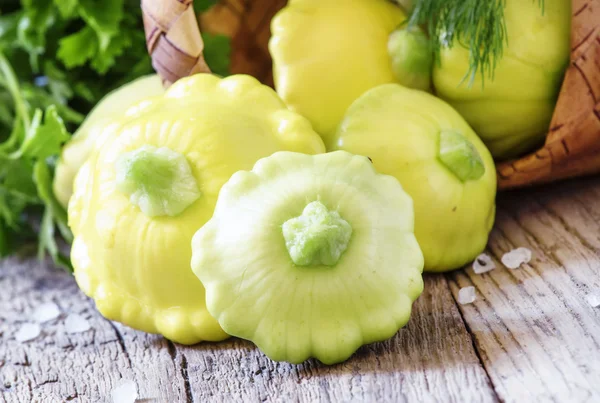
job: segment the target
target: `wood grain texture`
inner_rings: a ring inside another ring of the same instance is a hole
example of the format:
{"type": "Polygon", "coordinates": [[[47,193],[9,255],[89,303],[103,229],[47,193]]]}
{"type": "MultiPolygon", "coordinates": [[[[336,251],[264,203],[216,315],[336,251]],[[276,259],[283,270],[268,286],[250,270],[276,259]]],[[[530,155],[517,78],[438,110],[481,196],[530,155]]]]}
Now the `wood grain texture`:
{"type": "Polygon", "coordinates": [[[600,210],[597,206],[597,197],[600,193],[600,182],[595,180],[507,194],[500,199],[496,226],[492,234],[489,245],[490,254],[494,257],[498,268],[488,274],[475,275],[470,268],[450,275],[450,285],[455,296],[460,287],[475,285],[479,296],[475,304],[460,306],[462,313],[474,337],[477,348],[500,399],[507,402],[531,401],[584,402],[600,401],[600,309],[594,309],[586,300],[586,295],[593,293],[600,295],[600,210]],[[503,267],[499,260],[505,252],[522,245],[533,251],[533,261],[519,269],[510,270],[503,267]]]}
{"type": "Polygon", "coordinates": [[[415,304],[412,320],[393,340],[363,347],[352,359],[340,365],[328,367],[312,360],[300,365],[272,362],[249,343],[241,340],[203,344],[193,347],[175,345],[157,336],[144,334],[105,320],[93,309],[93,303],[82,295],[69,275],[32,260],[21,262],[12,259],[0,262],[0,288],[5,291],[0,295],[0,402],[61,401],[106,401],[112,389],[123,379],[135,380],[140,390],[140,397],[160,402],[335,401],[429,401],[494,402],[496,398],[473,347],[471,339],[453,301],[445,278],[440,275],[427,277],[425,294],[415,304]],[[89,318],[93,328],[91,332],[75,335],[65,335],[61,320],[43,327],[45,334],[28,343],[18,343],[13,335],[37,306],[46,301],[56,301],[63,311],[81,313],[89,318]]]}
{"type": "Polygon", "coordinates": [[[64,272],[39,263],[32,259],[21,262],[15,259],[0,260],[0,347],[0,402],[110,402],[110,391],[124,379],[133,380],[139,385],[140,396],[166,402],[184,402],[186,394],[184,378],[172,357],[169,343],[160,337],[133,331],[103,319],[95,310],[92,302],[79,291],[72,277],[64,272]],[[14,334],[31,315],[36,306],[53,300],[63,312],[78,313],[88,318],[93,330],[79,334],[65,334],[61,319],[53,323],[42,325],[43,333],[38,339],[25,343],[15,341],[14,334]]]}
{"type": "Polygon", "coordinates": [[[413,315],[407,327],[390,340],[363,347],[347,362],[329,367],[312,360],[300,365],[274,362],[266,358],[248,342],[237,340],[216,344],[193,347],[177,347],[178,354],[185,358],[190,379],[193,400],[197,402],[212,401],[243,402],[266,401],[291,402],[494,402],[496,397],[474,351],[471,339],[450,294],[446,280],[442,275],[426,277],[426,290],[414,306],[413,315]]]}
{"type": "Polygon", "coordinates": [[[147,335],[104,320],[93,310],[93,303],[82,295],[69,275],[32,260],[19,261],[12,259],[0,261],[0,366],[0,402],[61,401],[105,401],[110,392],[123,378],[133,380],[139,385],[141,398],[159,402],[301,402],[368,401],[391,402],[596,402],[600,401],[600,308],[594,308],[585,300],[588,294],[600,293],[600,177],[534,189],[504,194],[499,201],[497,222],[489,243],[489,253],[495,258],[498,269],[483,275],[475,275],[470,268],[445,275],[426,276],[426,293],[416,302],[410,323],[391,340],[361,348],[349,361],[329,368],[311,360],[301,365],[271,362],[248,342],[237,340],[187,347],[172,344],[157,336],[147,335]],[[14,334],[37,305],[53,299],[64,311],[81,313],[90,319],[94,330],[80,335],[65,335],[60,321],[44,327],[46,334],[34,341],[23,344],[15,341],[14,334]],[[516,270],[508,270],[499,263],[503,253],[517,246],[530,247],[534,256],[530,264],[516,270]],[[474,304],[456,306],[459,288],[474,284],[479,296],[474,304]]]}

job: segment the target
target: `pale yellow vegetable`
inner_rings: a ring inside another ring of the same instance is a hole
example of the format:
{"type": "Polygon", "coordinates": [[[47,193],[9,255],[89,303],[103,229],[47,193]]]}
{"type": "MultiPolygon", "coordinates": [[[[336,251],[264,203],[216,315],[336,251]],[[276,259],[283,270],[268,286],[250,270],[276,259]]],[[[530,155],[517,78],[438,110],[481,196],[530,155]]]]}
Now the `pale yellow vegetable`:
{"type": "Polygon", "coordinates": [[[75,176],[93,149],[96,140],[107,126],[123,117],[127,108],[139,101],[146,98],[163,94],[164,90],[161,79],[158,75],[148,75],[140,78],[111,92],[102,98],[75,133],[73,137],[64,147],[57,163],[53,185],[53,190],[58,201],[66,208],[73,191],[73,183],[75,176]]]}

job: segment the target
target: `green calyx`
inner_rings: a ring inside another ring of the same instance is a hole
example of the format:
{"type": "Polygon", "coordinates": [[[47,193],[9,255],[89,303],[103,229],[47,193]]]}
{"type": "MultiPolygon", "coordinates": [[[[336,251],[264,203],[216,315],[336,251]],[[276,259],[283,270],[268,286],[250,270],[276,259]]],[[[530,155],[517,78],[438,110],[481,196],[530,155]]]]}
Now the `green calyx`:
{"type": "Polygon", "coordinates": [[[196,180],[193,175],[189,164],[185,156],[166,147],[159,148],[145,145],[135,150],[123,154],[116,160],[116,179],[117,189],[127,196],[132,204],[138,206],[143,213],[150,217],[165,216],[176,216],[182,212],[201,196],[196,180]]]}
{"type": "Polygon", "coordinates": [[[443,130],[440,134],[439,152],[438,156],[440,160],[462,183],[471,180],[476,180],[482,177],[485,172],[485,167],[482,159],[478,152],[470,141],[462,135],[459,131],[453,130],[443,130]]]}
{"type": "Polygon", "coordinates": [[[283,224],[282,229],[287,249],[292,260],[297,266],[312,266],[321,265],[332,266],[336,264],[348,246],[352,233],[352,226],[341,217],[337,211],[330,211],[321,201],[314,201],[307,205],[300,216],[290,219],[283,224]]]}
{"type": "Polygon", "coordinates": [[[433,64],[433,53],[431,49],[430,40],[420,28],[416,27],[403,27],[396,30],[390,34],[388,41],[388,53],[391,61],[392,69],[397,81],[402,85],[411,88],[428,91],[431,87],[431,72],[433,64]]]}

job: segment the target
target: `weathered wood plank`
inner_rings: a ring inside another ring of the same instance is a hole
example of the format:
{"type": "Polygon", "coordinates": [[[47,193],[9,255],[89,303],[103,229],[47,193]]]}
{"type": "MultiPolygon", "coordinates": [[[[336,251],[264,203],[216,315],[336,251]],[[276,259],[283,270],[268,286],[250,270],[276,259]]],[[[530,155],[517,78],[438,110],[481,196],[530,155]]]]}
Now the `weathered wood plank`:
{"type": "Polygon", "coordinates": [[[82,295],[69,275],[32,260],[21,262],[10,259],[0,262],[0,289],[5,290],[0,296],[0,401],[13,402],[48,401],[106,401],[111,390],[123,379],[132,379],[137,383],[142,398],[173,402],[196,401],[367,401],[441,401],[484,402],[496,400],[488,379],[475,353],[470,337],[454,304],[443,276],[431,276],[426,279],[426,291],[415,305],[413,317],[407,327],[391,340],[362,348],[351,360],[338,366],[328,367],[312,361],[299,366],[271,362],[249,343],[239,340],[193,347],[175,346],[157,336],[147,335],[104,320],[94,310],[93,303],[82,295]],[[88,318],[94,330],[76,335],[65,335],[61,320],[43,326],[44,334],[32,342],[19,344],[14,338],[15,332],[37,306],[46,301],[55,301],[64,312],[79,313],[88,318]]]}
{"type": "Polygon", "coordinates": [[[0,401],[13,402],[46,401],[105,401],[112,388],[123,379],[132,379],[139,385],[141,398],[175,402],[208,401],[496,401],[598,401],[600,394],[600,310],[592,308],[585,300],[586,295],[600,291],[600,180],[586,180],[501,196],[497,224],[490,241],[490,252],[495,258],[499,269],[484,275],[476,275],[469,269],[444,276],[427,276],[425,294],[416,302],[410,324],[390,341],[364,347],[348,362],[330,368],[311,361],[297,366],[269,361],[249,343],[237,340],[191,347],[175,346],[156,336],[146,335],[106,321],[96,313],[91,302],[80,293],[71,277],[32,260],[20,262],[14,259],[0,261],[0,365],[0,401]],[[78,335],[65,335],[60,321],[43,327],[46,334],[33,342],[22,344],[13,339],[15,332],[37,305],[50,300],[56,302],[64,311],[83,314],[91,320],[93,331],[78,335]],[[534,252],[531,264],[511,272],[498,262],[503,253],[517,246],[526,246],[534,252]],[[450,294],[448,283],[455,298],[461,286],[476,285],[480,297],[474,304],[460,306],[467,328],[450,294]],[[472,343],[471,334],[477,348],[478,357],[472,343]]]}
{"type": "Polygon", "coordinates": [[[186,402],[185,381],[171,356],[169,344],[162,338],[133,331],[103,319],[95,310],[92,303],[79,292],[72,277],[66,273],[42,264],[33,259],[21,262],[14,259],[0,260],[0,350],[0,402],[83,402],[110,401],[110,391],[125,379],[137,382],[140,398],[156,398],[160,401],[171,402],[186,402]],[[43,333],[39,338],[27,343],[18,343],[13,335],[38,305],[50,301],[56,302],[63,312],[78,313],[89,319],[93,330],[79,334],[66,334],[60,319],[53,323],[42,325],[43,333]]]}
{"type": "Polygon", "coordinates": [[[260,401],[279,402],[348,402],[352,401],[387,402],[496,402],[496,397],[474,351],[471,339],[453,300],[444,276],[438,275],[426,277],[426,291],[415,304],[412,317],[407,327],[390,340],[361,348],[348,362],[334,366],[324,366],[312,360],[300,365],[276,363],[268,359],[249,343],[239,340],[188,347],[177,346],[177,354],[185,362],[194,402],[210,401],[247,402],[260,401]]]}
{"type": "Polygon", "coordinates": [[[474,337],[477,348],[500,399],[507,402],[530,401],[551,401],[594,402],[600,400],[600,310],[592,307],[584,298],[590,293],[600,293],[600,225],[597,198],[590,197],[590,192],[598,188],[598,180],[588,180],[502,195],[499,201],[497,222],[489,243],[489,252],[495,258],[498,269],[483,275],[475,275],[471,268],[448,275],[451,288],[456,297],[460,287],[474,285],[478,291],[478,298],[474,304],[460,306],[462,314],[474,337]],[[533,261],[517,270],[510,270],[501,266],[500,259],[505,252],[522,245],[533,251],[533,261]]]}

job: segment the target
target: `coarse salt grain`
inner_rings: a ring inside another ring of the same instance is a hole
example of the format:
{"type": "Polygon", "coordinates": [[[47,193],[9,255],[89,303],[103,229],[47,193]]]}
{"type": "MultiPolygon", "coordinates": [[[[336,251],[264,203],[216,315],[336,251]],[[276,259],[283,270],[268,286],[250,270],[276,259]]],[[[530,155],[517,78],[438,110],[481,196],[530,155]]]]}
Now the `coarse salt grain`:
{"type": "Polygon", "coordinates": [[[587,302],[594,308],[600,307],[600,295],[596,294],[590,294],[586,296],[586,298],[587,302]]]}
{"type": "Polygon", "coordinates": [[[80,315],[76,314],[69,314],[65,320],[65,331],[68,333],[79,333],[88,331],[91,327],[88,321],[80,315]]]}
{"type": "Polygon", "coordinates": [[[111,395],[113,403],[134,403],[138,397],[137,385],[134,381],[130,380],[125,380],[116,387],[111,391],[111,395]]]}
{"type": "Polygon", "coordinates": [[[476,297],[475,287],[471,286],[467,286],[469,287],[464,287],[459,290],[458,297],[458,301],[461,305],[473,303],[475,301],[476,297]]]}
{"type": "Polygon", "coordinates": [[[57,318],[60,316],[60,310],[58,306],[53,302],[48,302],[38,306],[34,311],[32,315],[32,319],[37,322],[40,323],[48,322],[57,318]]]}
{"type": "Polygon", "coordinates": [[[532,255],[531,250],[523,247],[519,247],[508,252],[503,255],[501,259],[503,265],[510,269],[517,269],[523,264],[529,263],[531,259],[532,255]]]}
{"type": "Polygon", "coordinates": [[[15,334],[15,339],[19,342],[25,342],[30,341],[38,337],[41,333],[41,328],[39,324],[35,323],[24,323],[21,327],[15,334]]]}
{"type": "Polygon", "coordinates": [[[490,256],[484,253],[482,253],[477,257],[473,263],[473,271],[477,274],[482,274],[494,270],[496,267],[490,256]]]}

